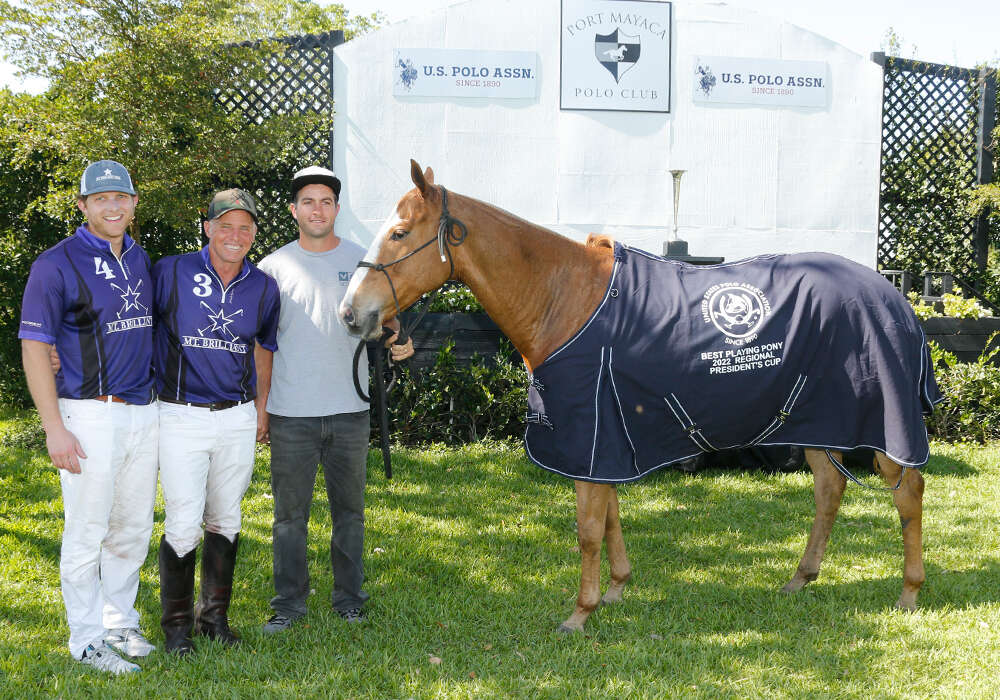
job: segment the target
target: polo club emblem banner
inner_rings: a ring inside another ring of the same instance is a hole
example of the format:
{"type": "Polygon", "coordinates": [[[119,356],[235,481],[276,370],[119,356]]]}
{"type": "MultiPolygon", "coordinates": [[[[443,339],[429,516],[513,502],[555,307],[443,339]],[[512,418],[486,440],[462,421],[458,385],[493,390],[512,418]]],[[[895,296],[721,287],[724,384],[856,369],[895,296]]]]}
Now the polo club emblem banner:
{"type": "Polygon", "coordinates": [[[561,21],[561,109],[585,110],[670,112],[672,3],[652,0],[562,0],[561,21]]]}

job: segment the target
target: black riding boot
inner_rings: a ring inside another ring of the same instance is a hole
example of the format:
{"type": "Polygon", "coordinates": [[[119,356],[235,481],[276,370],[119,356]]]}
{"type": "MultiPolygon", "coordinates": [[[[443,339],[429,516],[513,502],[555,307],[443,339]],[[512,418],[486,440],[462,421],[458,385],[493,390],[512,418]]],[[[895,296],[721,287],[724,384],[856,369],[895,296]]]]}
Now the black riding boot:
{"type": "Polygon", "coordinates": [[[196,548],[187,553],[184,557],[179,557],[164,536],[161,539],[158,554],[159,560],[160,596],[162,613],[161,626],[165,636],[165,647],[167,651],[179,655],[185,655],[193,650],[191,631],[194,618],[193,609],[194,580],[196,548]]]}
{"type": "Polygon", "coordinates": [[[237,644],[241,639],[230,629],[227,616],[231,598],[234,569],[239,539],[238,534],[232,543],[223,535],[206,531],[204,539],[202,561],[201,591],[195,614],[195,632],[229,645],[237,644]]]}

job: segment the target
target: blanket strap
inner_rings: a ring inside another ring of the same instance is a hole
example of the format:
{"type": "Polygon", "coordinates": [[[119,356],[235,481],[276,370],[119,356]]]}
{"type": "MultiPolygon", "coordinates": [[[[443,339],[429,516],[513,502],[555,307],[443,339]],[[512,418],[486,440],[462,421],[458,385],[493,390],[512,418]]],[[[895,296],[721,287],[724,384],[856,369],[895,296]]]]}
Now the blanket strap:
{"type": "Polygon", "coordinates": [[[791,412],[803,389],[807,379],[806,375],[799,374],[797,379],[785,403],[770,424],[756,437],[746,445],[753,446],[757,445],[769,436],[785,423],[790,416],[791,412]]]}
{"type": "Polygon", "coordinates": [[[553,430],[553,426],[546,414],[537,412],[527,412],[525,416],[525,421],[529,423],[535,423],[553,430]]]}
{"type": "Polygon", "coordinates": [[[883,490],[896,491],[900,486],[908,466],[901,465],[901,472],[897,485],[891,488],[887,487],[874,487],[864,483],[857,478],[842,464],[833,456],[829,449],[825,450],[828,458],[838,471],[848,479],[861,486],[876,491],[883,490]]]}
{"type": "Polygon", "coordinates": [[[672,392],[669,396],[664,398],[665,402],[680,424],[682,428],[688,436],[702,452],[713,452],[718,450],[707,439],[699,428],[687,413],[675,395],[672,392]]]}

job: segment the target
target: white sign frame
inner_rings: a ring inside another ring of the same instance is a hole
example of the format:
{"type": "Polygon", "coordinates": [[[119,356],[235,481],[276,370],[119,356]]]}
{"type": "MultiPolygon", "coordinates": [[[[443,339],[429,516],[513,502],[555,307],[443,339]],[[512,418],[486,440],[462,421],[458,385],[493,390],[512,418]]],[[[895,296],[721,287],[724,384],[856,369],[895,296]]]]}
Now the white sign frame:
{"type": "Polygon", "coordinates": [[[398,97],[470,97],[504,99],[538,99],[538,52],[520,51],[490,51],[470,49],[448,49],[412,48],[393,50],[393,96],[398,97]]]}
{"type": "Polygon", "coordinates": [[[671,108],[673,18],[672,3],[656,0],[561,0],[560,31],[560,110],[635,111],[669,113],[671,108]]]}
{"type": "Polygon", "coordinates": [[[695,104],[746,105],[780,107],[829,108],[831,93],[830,64],[820,61],[801,61],[723,56],[695,56],[693,60],[693,100],[695,104]]]}

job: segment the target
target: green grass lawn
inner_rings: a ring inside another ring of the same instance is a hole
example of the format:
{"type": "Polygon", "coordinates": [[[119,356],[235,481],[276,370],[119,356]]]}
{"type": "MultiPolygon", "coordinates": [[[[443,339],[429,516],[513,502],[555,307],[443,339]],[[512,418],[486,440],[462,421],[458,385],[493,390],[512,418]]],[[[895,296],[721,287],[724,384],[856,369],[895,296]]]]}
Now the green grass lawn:
{"type": "MultiPolygon", "coordinates": [[[[621,489],[623,525],[634,574],[623,604],[597,610],[583,635],[561,636],[554,629],[572,611],[579,577],[572,483],[528,464],[519,445],[482,444],[465,447],[394,451],[395,479],[384,480],[377,452],[370,455],[366,547],[368,621],[351,627],[330,611],[329,515],[319,486],[310,528],[311,612],[303,623],[282,635],[264,638],[259,627],[269,615],[271,504],[266,451],[261,454],[244,505],[244,525],[231,620],[246,642],[232,650],[198,639],[194,656],[179,660],[158,651],[141,662],[143,673],[120,678],[105,677],[70,660],[58,574],[62,514],[57,474],[41,452],[3,447],[0,455],[0,698],[56,697],[291,698],[614,697],[995,697],[1000,689],[1000,443],[982,447],[935,444],[928,468],[924,523],[927,578],[916,614],[893,609],[901,584],[902,548],[897,515],[888,495],[849,486],[819,580],[792,597],[777,592],[797,566],[812,517],[811,475],[713,472],[689,476],[668,470],[621,489]]],[[[143,569],[138,606],[151,641],[161,645],[155,549],[143,569]]],[[[17,413],[1,412],[0,432],[18,423],[17,413]]],[[[162,501],[158,502],[154,541],[162,534],[162,501]]]]}

